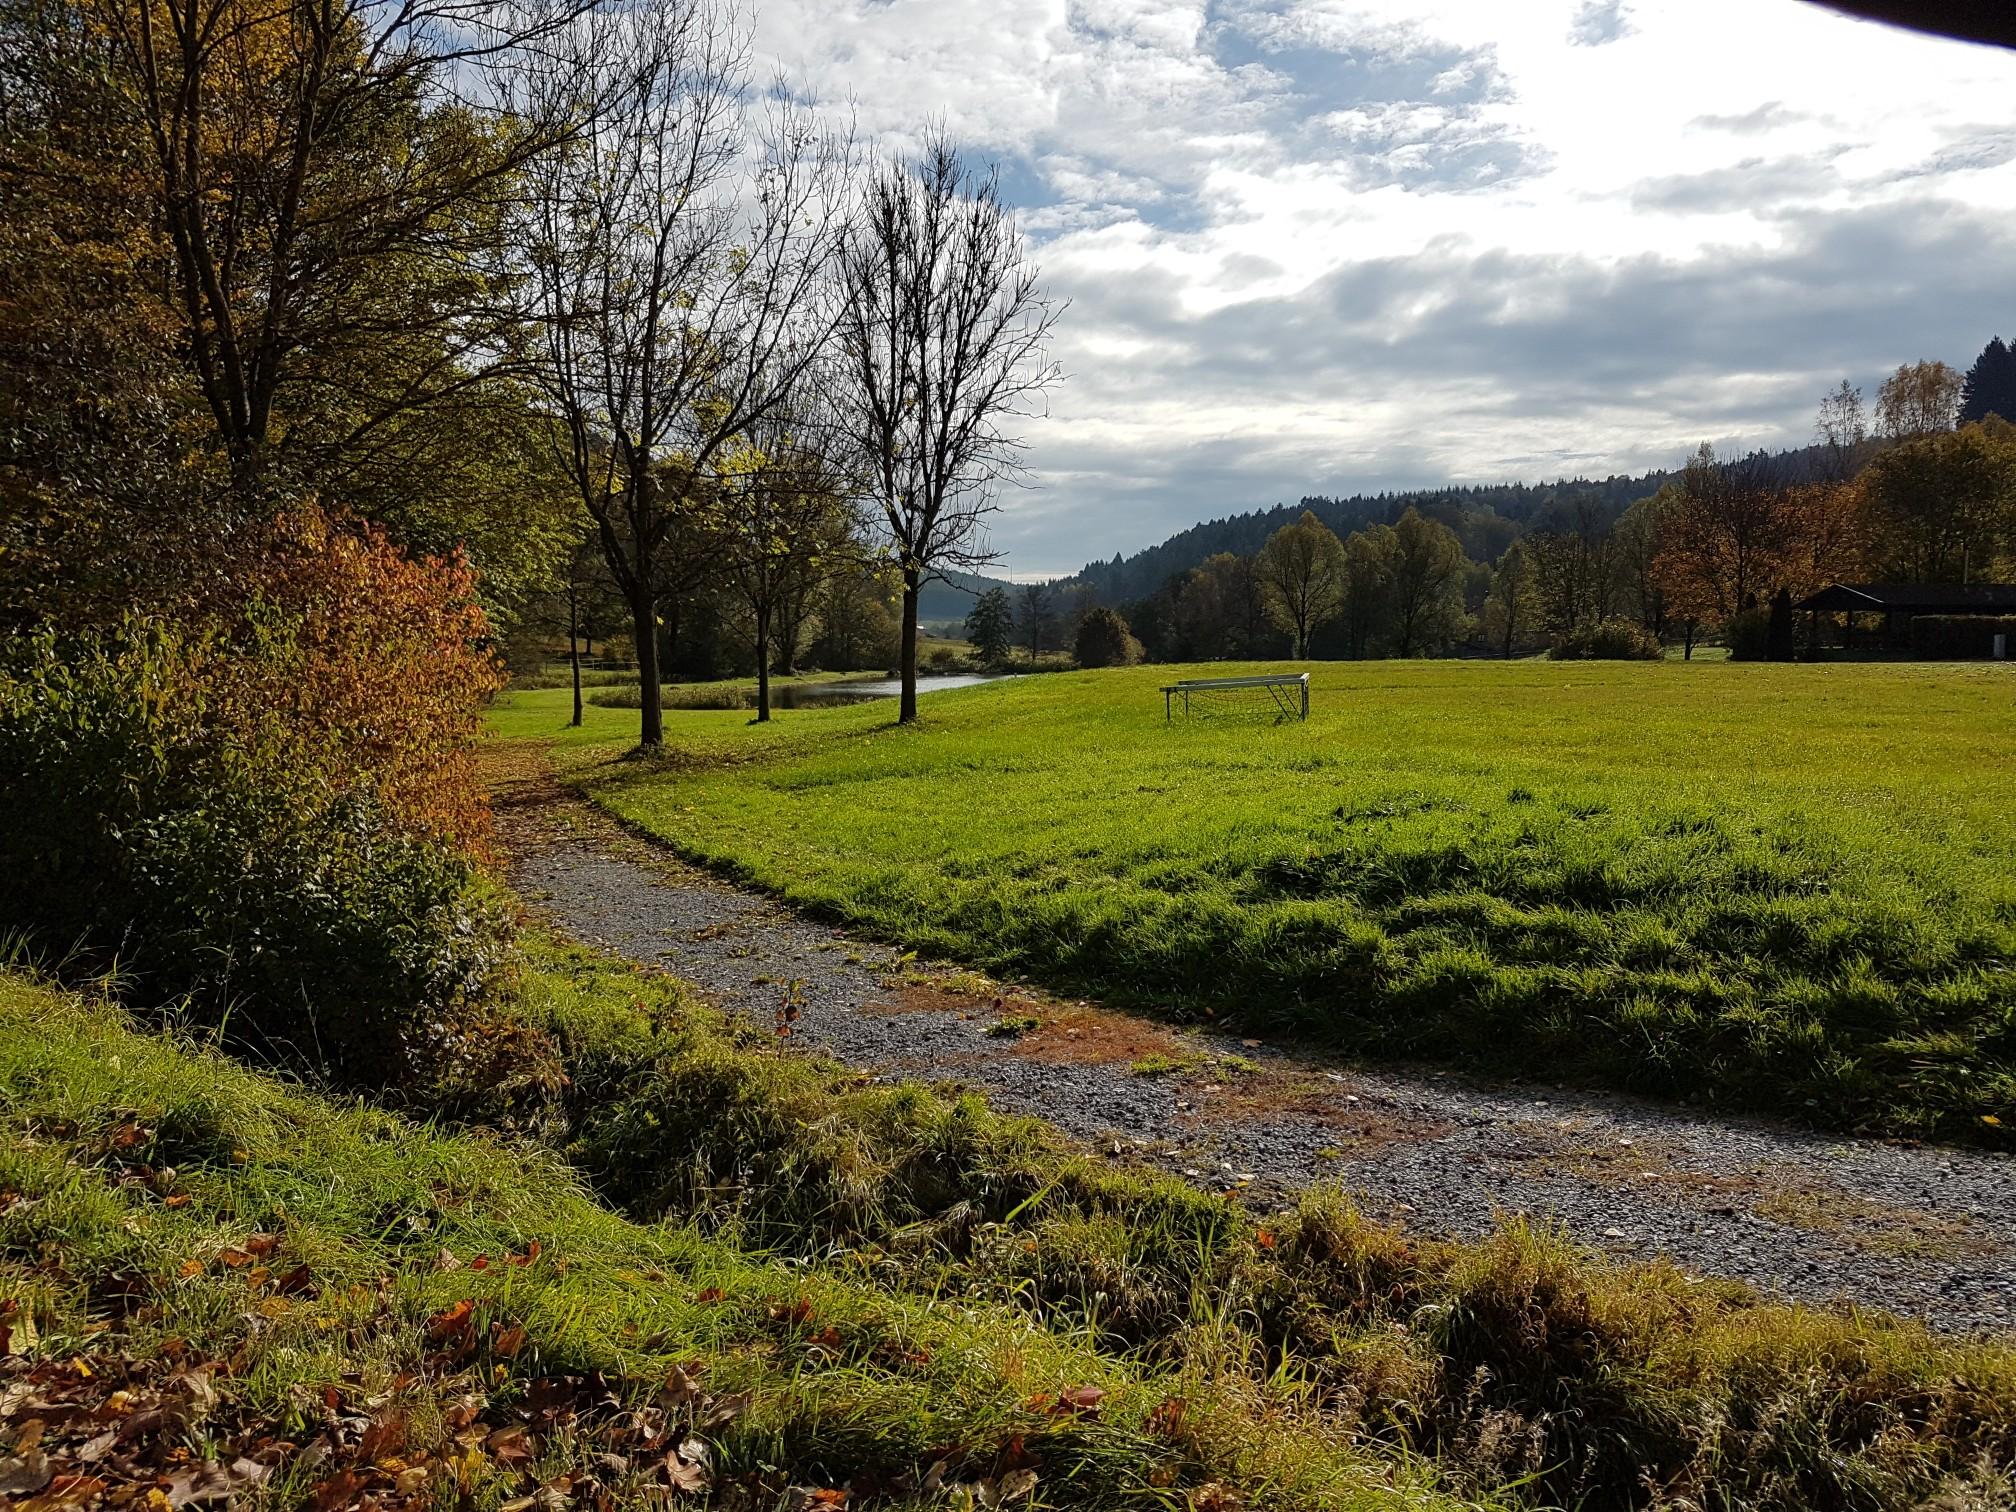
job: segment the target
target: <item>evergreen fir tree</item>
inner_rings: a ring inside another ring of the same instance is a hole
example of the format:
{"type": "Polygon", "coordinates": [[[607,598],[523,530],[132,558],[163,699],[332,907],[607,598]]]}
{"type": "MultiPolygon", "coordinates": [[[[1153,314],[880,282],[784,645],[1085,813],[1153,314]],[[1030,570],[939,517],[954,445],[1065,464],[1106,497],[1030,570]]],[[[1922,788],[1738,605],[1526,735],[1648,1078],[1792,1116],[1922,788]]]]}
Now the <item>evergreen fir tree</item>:
{"type": "Polygon", "coordinates": [[[2016,422],[2016,354],[1998,335],[1990,341],[1964,377],[1959,423],[1964,424],[1981,420],[1991,413],[2016,422]]]}

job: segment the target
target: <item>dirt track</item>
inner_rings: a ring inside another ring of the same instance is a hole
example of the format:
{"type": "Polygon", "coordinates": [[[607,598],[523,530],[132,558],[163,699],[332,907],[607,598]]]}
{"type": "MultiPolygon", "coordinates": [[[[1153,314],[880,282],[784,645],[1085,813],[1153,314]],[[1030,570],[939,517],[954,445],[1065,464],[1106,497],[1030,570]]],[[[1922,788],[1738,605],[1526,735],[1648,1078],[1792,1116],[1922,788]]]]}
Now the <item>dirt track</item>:
{"type": "Polygon", "coordinates": [[[983,1090],[997,1106],[1038,1115],[1115,1156],[1145,1158],[1217,1189],[1245,1189],[1261,1200],[1318,1180],[1338,1180],[1370,1211],[1434,1231],[1473,1235],[1513,1211],[1558,1219],[1581,1241],[1625,1254],[1667,1254],[1684,1266],[1808,1301],[1850,1300],[1918,1316],[1951,1331],[2016,1328],[2016,1157],[1850,1140],[1552,1087],[1475,1085],[1445,1074],[1370,1070],[1248,1040],[1176,1031],[1140,1018],[907,960],[684,865],[563,790],[529,751],[499,766],[497,813],[515,887],[565,933],[686,978],[722,1007],[770,1025],[787,994],[801,1005],[795,1036],[875,1075],[958,1083],[983,1090]]]}

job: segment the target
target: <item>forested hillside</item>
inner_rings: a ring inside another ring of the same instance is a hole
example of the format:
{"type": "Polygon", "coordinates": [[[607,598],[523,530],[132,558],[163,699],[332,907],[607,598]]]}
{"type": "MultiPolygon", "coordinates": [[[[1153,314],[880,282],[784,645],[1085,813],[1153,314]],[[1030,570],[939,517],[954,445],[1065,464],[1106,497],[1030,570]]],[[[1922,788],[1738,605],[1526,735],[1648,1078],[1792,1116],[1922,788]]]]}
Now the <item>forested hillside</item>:
{"type": "MultiPolygon", "coordinates": [[[[1469,559],[1492,563],[1525,531],[1548,526],[1581,506],[1592,506],[1611,523],[1634,502],[1653,495],[1679,475],[1678,458],[1674,468],[1594,479],[1559,479],[1551,483],[1474,485],[1341,496],[1307,494],[1292,506],[1285,503],[1204,521],[1134,554],[1086,564],[1070,581],[1086,585],[1104,602],[1123,602],[1149,595],[1171,578],[1224,551],[1251,556],[1276,531],[1309,510],[1340,537],[1376,524],[1394,524],[1408,508],[1454,529],[1469,559]]],[[[1806,483],[1828,476],[1833,458],[1825,445],[1757,455],[1784,484],[1806,483]]]]}

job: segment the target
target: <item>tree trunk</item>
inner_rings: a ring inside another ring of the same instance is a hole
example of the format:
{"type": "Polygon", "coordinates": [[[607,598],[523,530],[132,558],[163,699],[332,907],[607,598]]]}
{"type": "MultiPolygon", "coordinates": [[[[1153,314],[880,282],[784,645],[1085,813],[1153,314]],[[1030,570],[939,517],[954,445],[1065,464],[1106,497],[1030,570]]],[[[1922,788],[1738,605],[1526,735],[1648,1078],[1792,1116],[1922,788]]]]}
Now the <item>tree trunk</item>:
{"type": "Polygon", "coordinates": [[[655,751],[663,746],[662,693],[654,593],[649,585],[641,585],[632,596],[633,632],[639,667],[640,691],[640,748],[655,751]]]}
{"type": "Polygon", "coordinates": [[[584,716],[578,629],[578,593],[570,584],[569,599],[569,633],[573,699],[571,725],[578,728],[582,725],[584,716]]]}
{"type": "Polygon", "coordinates": [[[769,636],[765,616],[759,613],[756,619],[755,645],[757,668],[758,694],[758,707],[756,723],[770,722],[770,698],[769,636]]]}
{"type": "Polygon", "coordinates": [[[914,723],[917,718],[917,659],[919,595],[921,574],[916,568],[906,565],[903,570],[903,585],[899,672],[901,687],[899,702],[899,723],[914,723]]]}

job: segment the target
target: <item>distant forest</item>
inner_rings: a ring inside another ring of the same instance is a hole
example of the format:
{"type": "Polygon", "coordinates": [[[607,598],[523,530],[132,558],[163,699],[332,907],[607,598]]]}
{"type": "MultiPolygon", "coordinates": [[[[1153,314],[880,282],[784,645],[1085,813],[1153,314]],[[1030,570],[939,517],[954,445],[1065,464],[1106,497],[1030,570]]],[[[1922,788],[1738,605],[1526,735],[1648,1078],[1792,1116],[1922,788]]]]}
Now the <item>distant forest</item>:
{"type": "MultiPolygon", "coordinates": [[[[1056,588],[1082,587],[1102,603],[1121,604],[1149,597],[1175,576],[1195,568],[1218,552],[1254,556],[1274,533],[1309,511],[1342,538],[1371,526],[1395,524],[1409,508],[1452,529],[1470,560],[1494,564],[1515,541],[1532,531],[1586,527],[1593,512],[1601,526],[1613,525],[1634,502],[1650,497],[1681,476],[1678,469],[1537,484],[1511,483],[1361,494],[1343,498],[1309,494],[1297,502],[1201,522],[1133,555],[1088,564],[1056,588]]],[[[1754,453],[1741,463],[1786,486],[1822,480],[1836,464],[1828,447],[1815,445],[1790,450],[1754,453]]]]}

